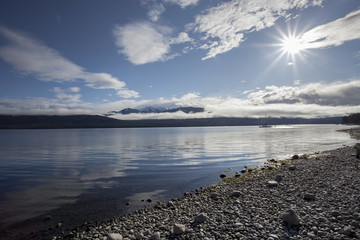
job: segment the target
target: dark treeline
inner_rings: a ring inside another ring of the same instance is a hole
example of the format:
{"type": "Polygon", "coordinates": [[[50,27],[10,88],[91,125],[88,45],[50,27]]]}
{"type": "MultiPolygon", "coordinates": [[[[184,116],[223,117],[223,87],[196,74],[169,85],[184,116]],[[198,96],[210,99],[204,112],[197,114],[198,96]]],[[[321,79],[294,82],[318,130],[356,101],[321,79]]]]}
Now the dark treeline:
{"type": "Polygon", "coordinates": [[[212,118],[190,119],[145,120],[119,120],[107,117],[95,115],[82,115],[60,116],[47,116],[43,115],[29,116],[20,116],[0,115],[0,129],[45,129],[68,128],[124,128],[147,127],[184,127],[207,126],[245,126],[260,125],[265,123],[272,125],[297,124],[337,124],[341,123],[341,117],[308,119],[300,118],[269,118],[265,119],[261,118],[212,118]]]}
{"type": "Polygon", "coordinates": [[[356,124],[360,125],[360,113],[353,113],[355,114],[351,114],[348,116],[343,117],[342,122],[344,124],[356,124]]]}

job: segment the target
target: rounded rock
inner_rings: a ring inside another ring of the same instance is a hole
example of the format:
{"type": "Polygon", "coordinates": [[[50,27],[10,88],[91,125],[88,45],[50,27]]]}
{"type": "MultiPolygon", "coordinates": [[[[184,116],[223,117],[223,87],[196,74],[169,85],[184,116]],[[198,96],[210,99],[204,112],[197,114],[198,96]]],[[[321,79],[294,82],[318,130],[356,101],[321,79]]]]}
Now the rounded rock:
{"type": "Polygon", "coordinates": [[[207,214],[206,213],[202,213],[198,215],[195,217],[195,222],[198,223],[204,223],[208,218],[207,214]]]}
{"type": "Polygon", "coordinates": [[[299,226],[300,224],[300,220],[298,216],[294,210],[290,209],[284,212],[283,212],[281,216],[284,222],[291,226],[299,226]]]}
{"type": "Polygon", "coordinates": [[[109,233],[107,237],[107,240],[122,240],[123,239],[122,235],[121,235],[117,233],[109,233]]]}

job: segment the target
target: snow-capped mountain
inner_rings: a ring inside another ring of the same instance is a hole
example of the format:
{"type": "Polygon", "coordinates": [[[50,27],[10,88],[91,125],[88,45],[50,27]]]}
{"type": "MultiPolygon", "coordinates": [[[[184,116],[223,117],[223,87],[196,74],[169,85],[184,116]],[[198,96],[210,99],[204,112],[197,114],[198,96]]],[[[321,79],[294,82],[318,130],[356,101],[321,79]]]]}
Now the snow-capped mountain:
{"type": "Polygon", "coordinates": [[[111,116],[119,114],[125,115],[130,114],[136,114],[142,113],[140,114],[159,113],[172,113],[180,111],[189,114],[194,113],[205,112],[204,108],[198,107],[181,107],[173,108],[159,107],[155,107],[149,106],[140,109],[128,108],[123,109],[119,111],[112,111],[105,114],[103,115],[106,116],[111,116]]]}

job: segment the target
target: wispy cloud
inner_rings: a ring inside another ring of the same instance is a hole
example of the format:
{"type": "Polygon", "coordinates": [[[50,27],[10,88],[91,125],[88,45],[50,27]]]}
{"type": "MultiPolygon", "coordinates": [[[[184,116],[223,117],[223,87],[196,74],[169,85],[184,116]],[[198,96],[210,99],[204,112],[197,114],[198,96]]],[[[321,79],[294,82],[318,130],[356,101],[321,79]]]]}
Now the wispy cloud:
{"type": "Polygon", "coordinates": [[[245,39],[246,34],[253,31],[259,31],[273,26],[278,19],[282,17],[285,18],[289,17],[290,10],[297,9],[303,9],[312,6],[317,6],[322,4],[322,0],[299,0],[295,1],[281,0],[272,1],[256,0],[233,0],[218,5],[207,10],[204,13],[197,16],[194,23],[189,25],[193,29],[195,33],[199,33],[203,35],[202,39],[205,41],[201,46],[201,48],[209,50],[207,54],[203,59],[203,60],[215,57],[217,55],[228,51],[239,46],[245,39]]]}
{"type": "MultiPolygon", "coordinates": [[[[16,31],[0,26],[0,34],[6,38],[10,44],[0,47],[0,58],[11,65],[23,74],[31,74],[36,76],[39,80],[61,82],[76,81],[80,79],[84,80],[86,82],[87,86],[96,89],[113,89],[119,91],[127,91],[125,83],[106,73],[94,73],[88,72],[83,68],[75,64],[63,57],[60,53],[53,49],[48,47],[40,41],[28,35],[28,34],[16,31]]],[[[129,91],[128,97],[137,97],[139,94],[133,91],[129,91]]]]}
{"type": "MultiPolygon", "coordinates": [[[[222,117],[263,117],[265,112],[272,117],[303,117],[307,118],[333,116],[341,116],[360,111],[359,101],[360,79],[347,82],[339,82],[328,85],[328,84],[315,83],[296,87],[290,86],[280,86],[282,87],[269,86],[264,89],[258,89],[246,92],[244,97],[228,97],[224,98],[220,97],[201,97],[199,93],[189,93],[177,98],[175,97],[168,99],[163,98],[146,100],[124,100],[113,102],[108,102],[96,105],[84,102],[69,101],[61,103],[56,99],[32,99],[22,100],[0,99],[0,112],[4,114],[102,114],[112,111],[118,111],[128,107],[133,108],[142,108],[148,106],[160,106],[173,107],[184,106],[203,107],[206,112],[193,114],[187,114],[180,112],[175,113],[143,114],[117,115],[117,118],[124,119],[174,119],[197,118],[222,117]]],[[[69,92],[69,90],[58,89],[58,92],[69,92]]]]}
{"type": "Polygon", "coordinates": [[[69,88],[67,89],[63,89],[58,87],[54,87],[52,91],[56,94],[57,99],[61,101],[62,102],[80,102],[81,94],[74,94],[80,91],[80,89],[76,87],[69,88]]]}
{"type": "Polygon", "coordinates": [[[138,22],[136,23],[132,23],[122,26],[119,25],[115,27],[113,31],[116,42],[116,46],[120,48],[119,53],[124,54],[131,63],[138,65],[160,61],[165,61],[170,59],[177,55],[171,52],[171,45],[192,41],[186,33],[182,32],[177,35],[179,36],[172,37],[173,30],[167,26],[157,25],[147,22],[138,22]]]}
{"type": "Polygon", "coordinates": [[[84,69],[66,59],[58,52],[48,47],[40,41],[31,37],[25,33],[11,30],[0,26],[0,34],[6,38],[11,43],[8,45],[0,47],[0,57],[6,62],[12,65],[24,74],[34,74],[39,79],[45,81],[57,81],[61,82],[66,81],[73,81],[83,75],[84,69]]]}
{"type": "Polygon", "coordinates": [[[176,4],[180,6],[180,7],[184,9],[185,8],[192,5],[196,5],[198,4],[200,0],[164,0],[164,2],[169,3],[176,4]]]}
{"type": "Polygon", "coordinates": [[[148,17],[149,17],[151,21],[156,22],[158,21],[162,13],[166,10],[162,3],[156,3],[158,4],[153,4],[150,8],[149,6],[148,17]]]}
{"type": "Polygon", "coordinates": [[[301,35],[299,40],[303,44],[305,48],[321,48],[337,46],[342,45],[344,42],[353,40],[360,39],[360,10],[358,10],[350,13],[344,17],[328,23],[316,27],[308,31],[301,35]]]}

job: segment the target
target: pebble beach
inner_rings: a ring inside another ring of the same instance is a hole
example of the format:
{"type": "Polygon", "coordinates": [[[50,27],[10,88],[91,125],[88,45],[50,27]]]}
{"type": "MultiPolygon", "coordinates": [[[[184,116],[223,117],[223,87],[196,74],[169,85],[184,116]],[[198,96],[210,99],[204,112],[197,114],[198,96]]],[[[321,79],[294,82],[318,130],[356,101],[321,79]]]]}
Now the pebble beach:
{"type": "MultiPolygon", "coordinates": [[[[344,146],[338,149],[301,156],[295,155],[290,159],[284,160],[269,159],[264,165],[233,174],[225,173],[221,181],[205,188],[197,189],[190,193],[186,193],[181,197],[165,203],[157,202],[152,209],[141,209],[130,215],[114,219],[95,225],[90,225],[55,237],[52,239],[97,239],[101,240],[142,239],[264,239],[272,240],[283,239],[360,239],[360,160],[358,155],[360,144],[353,146],[344,146]]],[[[360,129],[352,129],[350,134],[354,137],[359,136],[360,129]]]]}

